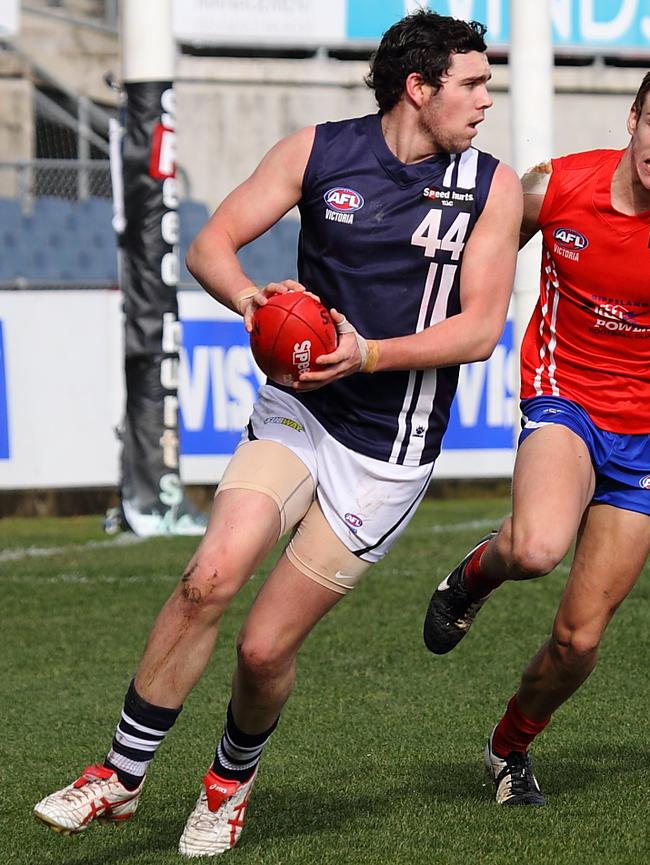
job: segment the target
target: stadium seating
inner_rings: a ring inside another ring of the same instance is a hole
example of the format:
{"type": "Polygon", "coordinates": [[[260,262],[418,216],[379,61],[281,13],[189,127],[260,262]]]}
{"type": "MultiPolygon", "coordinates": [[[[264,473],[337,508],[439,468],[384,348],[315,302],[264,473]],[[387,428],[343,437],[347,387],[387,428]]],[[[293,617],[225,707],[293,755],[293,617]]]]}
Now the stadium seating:
{"type": "MultiPolygon", "coordinates": [[[[299,227],[297,220],[287,217],[253,242],[243,247],[239,254],[239,258],[246,272],[256,283],[261,284],[286,278],[297,278],[297,242],[299,227]]],[[[193,201],[187,201],[179,203],[181,275],[180,279],[181,285],[194,282],[185,265],[185,256],[190,243],[209,218],[209,213],[203,204],[193,201]]]]}
{"type": "Polygon", "coordinates": [[[0,230],[16,226],[19,222],[22,215],[20,205],[16,199],[10,198],[0,198],[0,230]]]}
{"type": "MultiPolygon", "coordinates": [[[[112,205],[111,200],[93,197],[80,201],[72,201],[51,196],[42,196],[34,199],[29,211],[24,213],[18,200],[0,197],[0,282],[43,286],[52,285],[117,284],[117,239],[112,227],[112,205]]],[[[286,218],[261,237],[241,250],[240,256],[243,266],[252,278],[261,284],[269,281],[296,276],[296,255],[298,222],[286,218]]],[[[179,253],[181,262],[180,285],[196,284],[185,266],[185,257],[188,246],[209,217],[208,208],[201,202],[187,200],[179,203],[179,253]]]]}
{"type": "Polygon", "coordinates": [[[299,228],[299,224],[295,219],[285,218],[271,229],[251,243],[242,248],[239,254],[240,260],[247,274],[258,284],[290,278],[295,279],[297,275],[297,244],[299,228]]]}
{"type": "Polygon", "coordinates": [[[209,218],[209,213],[207,207],[199,202],[187,200],[179,203],[178,209],[179,215],[179,245],[180,267],[180,285],[194,283],[193,278],[187,269],[185,263],[185,257],[190,243],[209,218]]]}
{"type": "Polygon", "coordinates": [[[116,284],[117,276],[116,238],[111,225],[112,206],[110,201],[98,198],[75,202],[52,196],[35,197],[24,213],[19,202],[13,199],[0,199],[0,281],[39,286],[67,283],[78,285],[98,283],[116,284]]]}

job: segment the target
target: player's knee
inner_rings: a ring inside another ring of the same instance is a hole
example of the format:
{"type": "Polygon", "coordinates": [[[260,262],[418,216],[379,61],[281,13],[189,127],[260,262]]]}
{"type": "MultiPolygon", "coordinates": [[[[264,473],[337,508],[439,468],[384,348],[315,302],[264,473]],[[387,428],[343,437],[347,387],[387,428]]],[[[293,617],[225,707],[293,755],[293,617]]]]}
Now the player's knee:
{"type": "Polygon", "coordinates": [[[497,553],[506,560],[509,558],[512,547],[512,517],[508,516],[503,521],[493,542],[495,544],[497,553]]]}
{"type": "Polygon", "coordinates": [[[288,653],[277,641],[264,635],[243,633],[238,639],[237,646],[238,665],[241,673],[251,682],[256,683],[259,687],[263,687],[264,683],[274,681],[279,677],[284,677],[291,668],[293,663],[293,655],[288,653]]]}
{"type": "Polygon", "coordinates": [[[557,664],[568,669],[581,668],[594,662],[597,654],[601,636],[601,632],[591,627],[572,627],[564,625],[556,625],[551,640],[550,650],[557,664]]]}
{"type": "Polygon", "coordinates": [[[543,537],[524,537],[526,538],[513,540],[511,550],[511,558],[514,578],[523,580],[536,578],[546,575],[556,567],[564,556],[564,551],[560,551],[556,546],[543,537]]]}
{"type": "Polygon", "coordinates": [[[205,615],[209,617],[219,617],[227,608],[238,589],[240,582],[233,574],[232,570],[228,568],[227,564],[214,559],[197,555],[189,564],[182,576],[179,588],[179,593],[181,601],[192,615],[205,615]]]}

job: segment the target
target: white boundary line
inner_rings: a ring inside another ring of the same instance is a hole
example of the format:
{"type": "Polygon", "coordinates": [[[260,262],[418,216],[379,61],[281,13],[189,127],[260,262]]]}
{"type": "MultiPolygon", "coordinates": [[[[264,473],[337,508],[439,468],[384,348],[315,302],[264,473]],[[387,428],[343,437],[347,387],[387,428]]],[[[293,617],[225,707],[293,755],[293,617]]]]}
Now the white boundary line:
{"type": "MultiPolygon", "coordinates": [[[[84,544],[71,545],[58,547],[29,547],[0,551],[0,564],[4,562],[18,561],[27,558],[44,558],[72,552],[136,545],[151,539],[139,537],[129,533],[125,533],[113,539],[102,541],[90,541],[84,544]]],[[[433,524],[427,531],[432,534],[443,534],[474,529],[497,528],[506,515],[491,519],[487,518],[447,524],[433,524]]],[[[84,583],[97,582],[110,583],[114,582],[125,583],[140,582],[147,578],[140,576],[124,576],[116,577],[107,575],[90,578],[72,573],[43,578],[38,582],[59,582],[84,583]]],[[[569,572],[569,566],[561,563],[553,570],[557,572],[569,572]]],[[[176,579],[176,576],[160,574],[156,579],[176,579]]],[[[21,577],[19,581],[24,581],[26,577],[21,577]]]]}
{"type": "Polygon", "coordinates": [[[102,541],[89,541],[83,544],[71,544],[66,546],[52,547],[19,547],[0,551],[0,563],[5,562],[19,561],[26,558],[38,558],[54,556],[68,553],[114,547],[135,545],[149,539],[126,533],[113,539],[102,541]]]}
{"type": "MultiPolygon", "coordinates": [[[[44,558],[76,552],[83,552],[87,550],[106,549],[116,547],[136,545],[150,539],[136,536],[130,533],[124,533],[113,539],[101,541],[89,541],[83,544],[71,544],[66,546],[50,547],[19,547],[0,551],[0,563],[19,561],[30,558],[44,558]]],[[[484,519],[446,524],[435,524],[424,530],[433,534],[443,534],[474,529],[497,528],[505,517],[500,516],[493,519],[484,519]]]]}
{"type": "Polygon", "coordinates": [[[503,515],[493,518],[487,518],[463,522],[446,524],[437,524],[430,527],[427,531],[433,534],[444,534],[459,531],[463,531],[473,529],[487,529],[485,528],[497,529],[501,524],[507,515],[503,515]]]}

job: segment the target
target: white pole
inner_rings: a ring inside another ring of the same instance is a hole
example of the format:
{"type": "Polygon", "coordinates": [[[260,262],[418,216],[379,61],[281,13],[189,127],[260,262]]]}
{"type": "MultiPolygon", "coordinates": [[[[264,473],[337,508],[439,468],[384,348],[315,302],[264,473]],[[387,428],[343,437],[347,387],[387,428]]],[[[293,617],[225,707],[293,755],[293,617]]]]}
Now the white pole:
{"type": "MultiPolygon", "coordinates": [[[[509,69],[512,149],[514,166],[520,175],[528,168],[553,157],[553,76],[554,62],[551,27],[550,0],[510,0],[510,36],[509,69]]],[[[514,387],[517,394],[519,387],[519,347],[539,292],[539,278],[541,247],[541,240],[538,235],[519,253],[513,298],[515,363],[514,387]]],[[[515,443],[520,431],[515,423],[515,443]]]]}
{"type": "Polygon", "coordinates": [[[176,48],[172,30],[172,0],[120,0],[120,37],[122,78],[123,82],[172,81],[174,77],[176,48]]]}

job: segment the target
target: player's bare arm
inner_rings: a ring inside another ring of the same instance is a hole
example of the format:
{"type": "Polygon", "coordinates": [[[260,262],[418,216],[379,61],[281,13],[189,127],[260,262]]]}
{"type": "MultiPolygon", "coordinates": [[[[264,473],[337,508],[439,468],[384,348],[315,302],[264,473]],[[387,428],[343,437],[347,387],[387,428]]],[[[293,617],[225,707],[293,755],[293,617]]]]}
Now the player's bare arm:
{"type": "MultiPolygon", "coordinates": [[[[239,249],[262,234],[286,214],[300,200],[303,176],[314,140],[314,127],[307,127],[288,136],[276,144],[264,157],[251,176],[229,194],[191,244],[187,256],[187,268],[207,292],[218,301],[250,318],[252,304],[247,302],[255,296],[259,306],[265,302],[259,288],[243,270],[236,256],[239,249]]],[[[267,285],[268,292],[304,289],[300,284],[292,280],[267,285]]]]}
{"type": "MultiPolygon", "coordinates": [[[[460,283],[461,313],[437,323],[417,334],[377,341],[369,340],[373,367],[364,371],[425,369],[481,360],[490,356],[502,332],[512,289],[523,207],[521,185],[515,171],[501,163],[496,170],[488,200],[464,251],[460,283]]],[[[337,350],[331,354],[320,358],[318,363],[324,365],[323,371],[306,373],[301,376],[302,387],[298,384],[297,389],[323,385],[334,380],[363,370],[364,364],[356,334],[348,333],[341,336],[337,350]]]]}
{"type": "Polygon", "coordinates": [[[524,207],[519,244],[520,249],[539,231],[539,215],[549,183],[552,171],[552,163],[548,161],[536,165],[527,170],[522,177],[522,185],[524,196],[524,207]]]}

